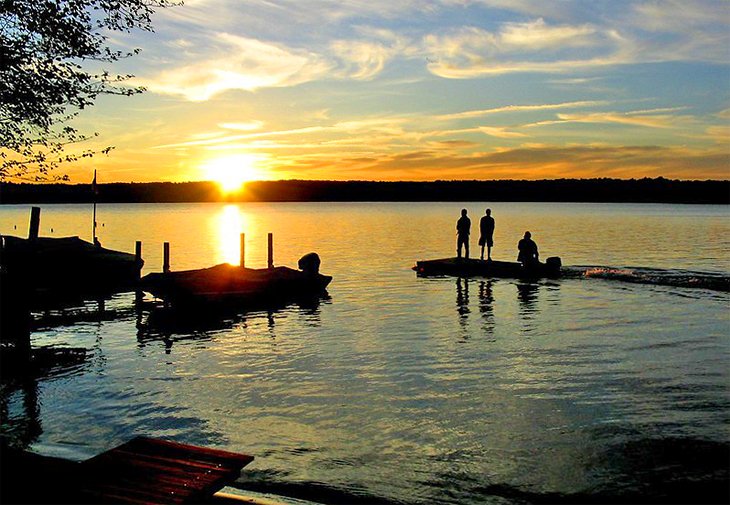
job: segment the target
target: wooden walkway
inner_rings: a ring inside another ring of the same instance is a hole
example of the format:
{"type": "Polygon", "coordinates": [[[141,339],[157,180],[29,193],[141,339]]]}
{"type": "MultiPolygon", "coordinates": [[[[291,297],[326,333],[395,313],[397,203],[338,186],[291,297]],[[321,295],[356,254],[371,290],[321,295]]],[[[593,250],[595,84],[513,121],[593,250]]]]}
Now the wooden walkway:
{"type": "Polygon", "coordinates": [[[78,470],[81,499],[88,503],[158,504],[198,503],[209,501],[214,493],[238,477],[242,468],[253,460],[252,456],[182,444],[144,437],[139,437],[94,457],[79,464],[78,470]]]}

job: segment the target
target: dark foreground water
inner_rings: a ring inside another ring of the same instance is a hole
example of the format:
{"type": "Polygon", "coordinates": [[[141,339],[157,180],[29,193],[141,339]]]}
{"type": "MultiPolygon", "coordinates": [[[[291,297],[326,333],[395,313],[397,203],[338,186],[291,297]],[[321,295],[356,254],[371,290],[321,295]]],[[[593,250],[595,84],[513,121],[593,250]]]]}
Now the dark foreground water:
{"type": "MultiPolygon", "coordinates": [[[[145,271],[159,270],[162,240],[172,242],[172,269],[195,268],[238,259],[238,232],[247,232],[248,266],[265,265],[266,232],[274,232],[277,264],[295,265],[298,257],[314,249],[323,257],[322,272],[335,276],[327,298],[316,303],[248,313],[175,313],[148,298],[142,311],[135,310],[131,293],[116,295],[99,314],[97,304],[39,315],[32,345],[83,348],[85,357],[74,365],[51,366],[21,381],[3,375],[0,408],[3,434],[41,454],[84,459],[141,434],[253,454],[256,458],[235,486],[325,502],[395,503],[728,502],[730,447],[730,297],[726,287],[730,269],[730,213],[726,207],[702,206],[489,203],[497,222],[495,258],[513,260],[521,233],[530,229],[544,257],[556,255],[573,268],[567,278],[529,283],[506,279],[417,278],[410,268],[416,260],[454,255],[454,226],[461,204],[116,205],[99,207],[103,246],[131,251],[135,240],[144,241],[145,271]]],[[[42,235],[89,235],[91,210],[84,206],[44,206],[42,235]]],[[[25,235],[29,206],[1,206],[0,233],[25,235]]],[[[474,226],[488,204],[468,203],[474,226]]]]}

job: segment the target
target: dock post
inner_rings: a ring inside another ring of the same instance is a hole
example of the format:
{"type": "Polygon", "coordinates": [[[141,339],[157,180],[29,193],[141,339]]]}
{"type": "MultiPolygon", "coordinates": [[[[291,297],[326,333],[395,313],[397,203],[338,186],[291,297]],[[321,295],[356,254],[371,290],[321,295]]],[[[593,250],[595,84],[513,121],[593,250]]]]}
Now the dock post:
{"type": "Polygon", "coordinates": [[[38,238],[39,234],[40,218],[41,208],[35,206],[31,208],[31,212],[29,230],[29,234],[28,236],[29,240],[34,240],[38,238]]]}
{"type": "Polygon", "coordinates": [[[245,267],[245,233],[241,233],[240,236],[240,267],[245,267]]]}
{"type": "Polygon", "coordinates": [[[142,241],[135,241],[135,262],[136,266],[135,293],[135,303],[139,306],[143,298],[143,293],[140,287],[141,272],[142,260],[142,241]]]}
{"type": "Polygon", "coordinates": [[[273,259],[273,233],[268,233],[268,261],[267,266],[270,270],[274,266],[273,259]]]}
{"type": "Polygon", "coordinates": [[[163,245],[163,273],[169,273],[170,271],[170,243],[168,242],[164,242],[163,245]]]}
{"type": "Polygon", "coordinates": [[[135,241],[135,263],[137,266],[137,279],[139,279],[141,275],[142,255],[142,241],[135,241]]]}

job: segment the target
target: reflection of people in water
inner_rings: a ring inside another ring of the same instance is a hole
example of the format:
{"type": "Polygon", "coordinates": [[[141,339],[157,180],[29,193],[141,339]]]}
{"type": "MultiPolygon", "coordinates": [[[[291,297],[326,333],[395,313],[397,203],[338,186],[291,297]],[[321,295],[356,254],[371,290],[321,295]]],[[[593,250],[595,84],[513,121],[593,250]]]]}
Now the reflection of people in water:
{"type": "Polygon", "coordinates": [[[457,311],[462,318],[466,317],[470,311],[469,306],[469,288],[468,279],[463,279],[464,284],[462,290],[462,278],[458,277],[456,285],[457,285],[457,297],[456,301],[457,307],[457,311]]]}
{"type": "Polygon", "coordinates": [[[494,331],[494,316],[493,303],[494,301],[492,289],[493,281],[489,279],[488,280],[479,282],[479,310],[483,317],[484,321],[483,327],[486,333],[491,335],[494,331]]]}
{"type": "Polygon", "coordinates": [[[517,296],[519,304],[519,309],[520,319],[522,323],[522,332],[527,334],[537,330],[538,325],[536,318],[539,311],[538,302],[538,298],[539,284],[527,283],[517,283],[517,296]]]}
{"type": "Polygon", "coordinates": [[[518,299],[525,313],[530,313],[535,311],[535,302],[537,301],[539,286],[538,284],[526,284],[518,283],[517,285],[518,293],[518,299]]]}
{"type": "Polygon", "coordinates": [[[537,245],[531,238],[531,233],[527,230],[524,235],[524,238],[519,241],[518,246],[519,253],[517,260],[523,264],[523,266],[528,267],[533,265],[539,262],[539,254],[537,245]]]}
{"type": "Polygon", "coordinates": [[[469,302],[469,282],[467,278],[458,277],[456,283],[457,292],[456,295],[456,306],[458,317],[458,323],[462,330],[461,335],[462,342],[469,339],[468,322],[468,318],[470,313],[469,302]],[[462,286],[462,280],[463,282],[463,289],[462,286]]]}
{"type": "Polygon", "coordinates": [[[481,259],[484,260],[484,253],[485,245],[487,248],[487,261],[491,261],[491,249],[493,246],[493,234],[495,227],[495,223],[494,218],[491,217],[491,209],[486,209],[485,217],[484,215],[480,221],[480,235],[479,244],[481,247],[481,259]]]}
{"type": "Polygon", "coordinates": [[[461,259],[461,250],[463,244],[465,253],[465,258],[469,259],[469,238],[471,222],[467,215],[467,209],[461,209],[461,216],[457,222],[456,228],[457,230],[457,257],[461,259]]]}

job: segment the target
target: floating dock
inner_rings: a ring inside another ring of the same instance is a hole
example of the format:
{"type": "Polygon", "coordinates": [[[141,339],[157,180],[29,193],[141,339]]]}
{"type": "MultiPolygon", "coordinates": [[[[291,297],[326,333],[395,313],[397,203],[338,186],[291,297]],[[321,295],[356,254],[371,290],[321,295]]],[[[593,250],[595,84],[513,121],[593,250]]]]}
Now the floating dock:
{"type": "Polygon", "coordinates": [[[559,257],[551,257],[544,263],[536,263],[528,267],[516,262],[458,258],[454,257],[441,259],[418,261],[413,269],[420,276],[444,276],[471,277],[475,276],[488,277],[523,278],[540,278],[544,277],[551,278],[559,277],[561,273],[561,261],[559,257]]]}

